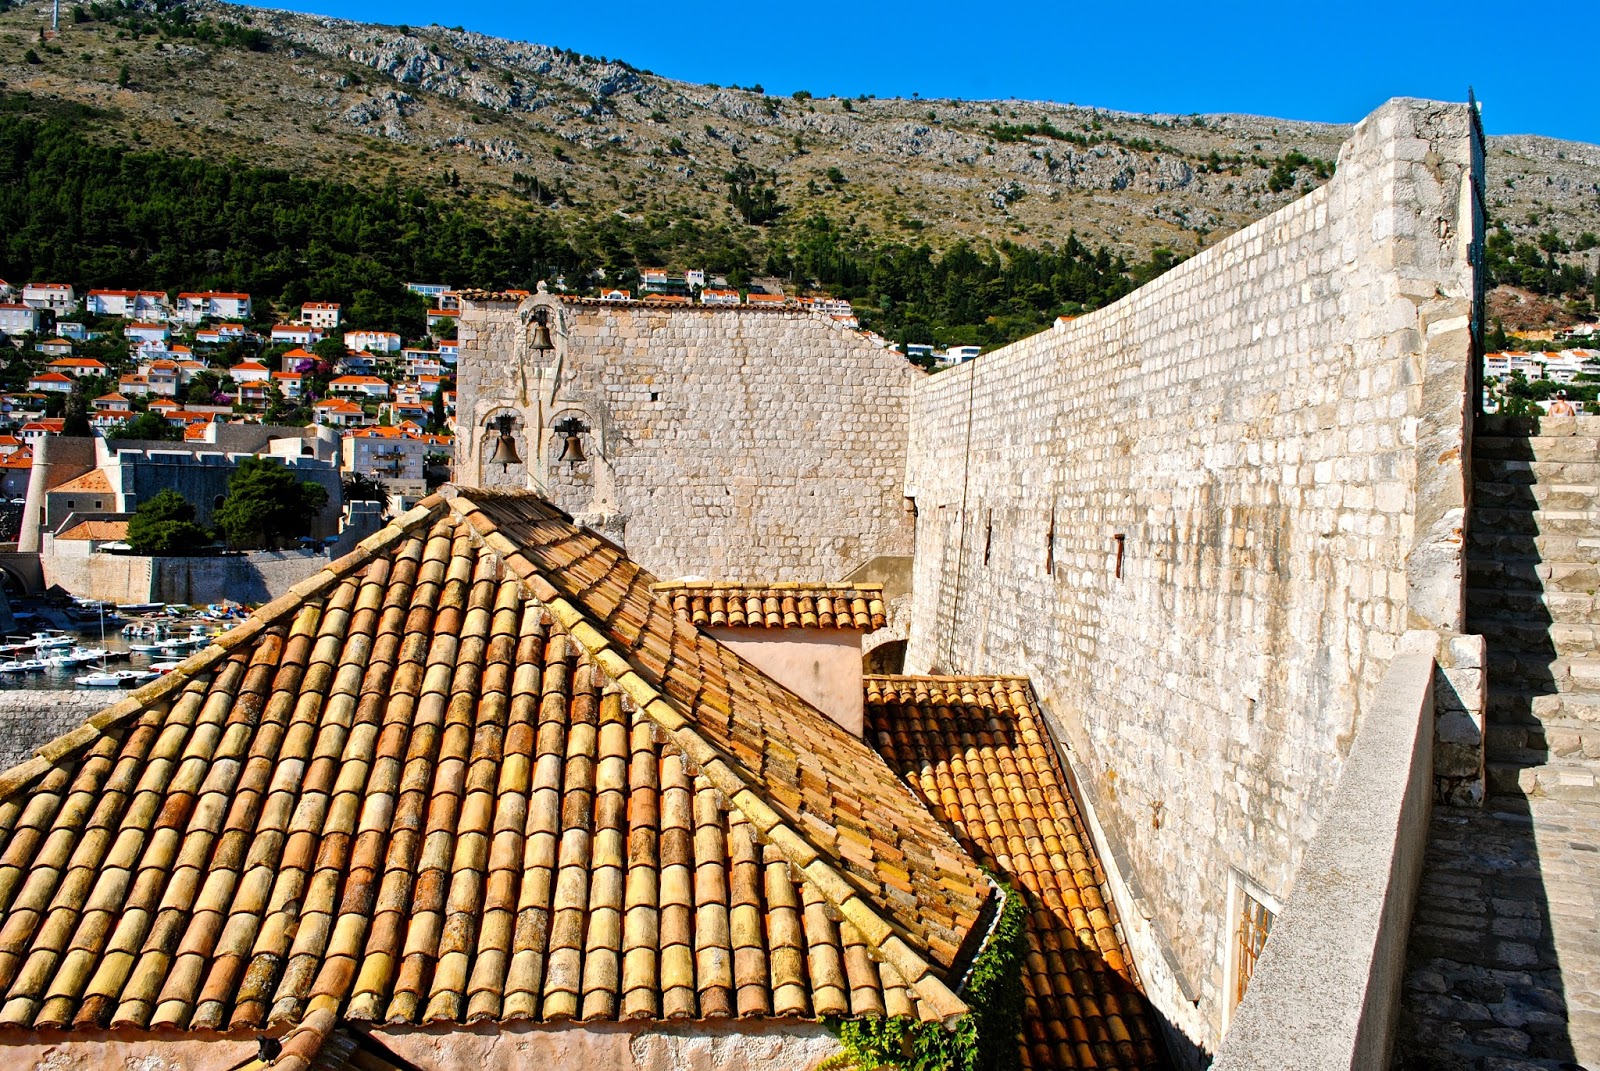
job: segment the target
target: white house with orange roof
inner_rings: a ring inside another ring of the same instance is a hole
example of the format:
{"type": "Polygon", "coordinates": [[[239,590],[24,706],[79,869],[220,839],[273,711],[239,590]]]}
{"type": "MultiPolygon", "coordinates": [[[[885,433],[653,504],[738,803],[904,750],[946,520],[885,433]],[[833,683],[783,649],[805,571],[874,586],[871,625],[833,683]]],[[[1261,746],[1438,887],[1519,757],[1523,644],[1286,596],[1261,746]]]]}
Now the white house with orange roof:
{"type": "Polygon", "coordinates": [[[374,330],[357,330],[344,333],[343,339],[347,349],[371,353],[398,353],[402,348],[402,340],[400,335],[394,332],[374,330]]]}
{"type": "Polygon", "coordinates": [[[190,325],[197,325],[205,319],[238,320],[249,320],[252,315],[252,300],[248,293],[206,291],[208,292],[179,293],[173,307],[173,318],[190,325]]]}
{"type": "Polygon", "coordinates": [[[151,394],[148,377],[135,373],[129,373],[119,377],[117,390],[123,394],[132,397],[146,396],[151,394]]]}
{"type": "Polygon", "coordinates": [[[52,371],[48,371],[31,376],[28,383],[28,390],[46,393],[58,393],[71,394],[73,387],[71,378],[61,373],[52,371]]]}
{"type": "Polygon", "coordinates": [[[331,427],[352,428],[366,426],[372,422],[360,405],[346,398],[332,398],[321,400],[313,404],[314,421],[331,427]]]}
{"type": "Polygon", "coordinates": [[[56,283],[38,283],[30,282],[24,286],[21,295],[21,303],[35,309],[48,310],[59,314],[70,311],[77,307],[77,297],[74,289],[70,284],[56,283]]]}
{"type": "Polygon", "coordinates": [[[124,326],[124,334],[130,342],[139,344],[150,343],[165,345],[170,338],[170,330],[166,324],[152,321],[133,321],[124,326]]]}
{"type": "Polygon", "coordinates": [[[290,344],[300,347],[312,346],[326,337],[322,328],[308,324],[276,324],[270,332],[270,341],[274,344],[290,344]]]}
{"type": "Polygon", "coordinates": [[[306,302],[301,307],[301,321],[309,325],[329,330],[337,328],[341,321],[341,304],[332,302],[306,302]]]}
{"type": "Polygon", "coordinates": [[[277,387],[285,399],[292,400],[298,400],[302,395],[304,377],[302,373],[289,371],[273,371],[269,381],[277,387]]]}
{"type": "Polygon", "coordinates": [[[331,391],[335,394],[378,400],[388,399],[390,392],[389,384],[379,377],[367,375],[345,375],[333,379],[329,385],[331,391]]]}
{"type": "Polygon", "coordinates": [[[438,332],[441,324],[454,325],[459,314],[459,310],[454,311],[436,308],[427,309],[427,329],[430,334],[438,332]]]}
{"type": "Polygon", "coordinates": [[[89,423],[95,431],[103,434],[113,428],[132,419],[135,414],[131,410],[125,409],[116,410],[104,409],[96,409],[89,414],[89,423]]]}
{"type": "Polygon", "coordinates": [[[58,337],[38,342],[35,346],[36,350],[49,356],[56,357],[66,357],[71,355],[73,351],[73,344],[70,340],[58,337]]]}
{"type": "Polygon", "coordinates": [[[37,333],[41,325],[42,316],[39,309],[20,303],[0,303],[0,334],[15,336],[30,333],[37,333]]]}
{"type": "Polygon", "coordinates": [[[30,448],[36,450],[38,443],[48,436],[61,434],[64,430],[65,418],[42,418],[37,420],[27,422],[20,428],[17,434],[30,448]]]}
{"type": "Polygon", "coordinates": [[[739,291],[730,289],[702,289],[700,296],[701,303],[705,305],[736,305],[740,303],[739,291]]]}
{"type": "Polygon", "coordinates": [[[49,362],[45,370],[75,377],[85,375],[100,376],[105,375],[109,371],[106,365],[96,359],[81,357],[60,357],[49,362]]]}
{"type": "Polygon", "coordinates": [[[424,469],[428,445],[418,434],[391,427],[361,427],[343,438],[341,465],[344,471],[375,477],[383,481],[389,490],[401,493],[410,493],[424,489],[424,469]]]}
{"type": "Polygon", "coordinates": [[[228,370],[229,377],[235,384],[252,383],[265,384],[270,378],[270,369],[265,365],[253,360],[246,360],[238,363],[228,370]]]}
{"type": "Polygon", "coordinates": [[[605,287],[600,290],[600,300],[607,302],[628,302],[632,300],[632,294],[630,290],[616,287],[605,287]]]}
{"type": "Polygon", "coordinates": [[[760,306],[780,306],[788,304],[789,300],[786,295],[759,293],[752,292],[747,295],[745,304],[760,306]]]}
{"type": "Polygon", "coordinates": [[[188,358],[175,360],[178,373],[178,381],[180,385],[188,385],[198,373],[209,370],[209,366],[203,362],[188,358]]]}
{"type": "Polygon", "coordinates": [[[407,348],[402,351],[402,359],[404,366],[404,374],[409,377],[425,374],[441,374],[444,366],[441,355],[438,350],[432,350],[416,348],[407,348]]]}
{"type": "Polygon", "coordinates": [[[397,399],[380,407],[380,416],[386,415],[392,425],[399,426],[417,421],[426,421],[431,413],[431,405],[415,398],[407,399],[397,399]]]}
{"type": "Polygon", "coordinates": [[[438,341],[437,348],[442,362],[449,365],[455,365],[459,357],[460,349],[459,339],[451,339],[438,341]]]}
{"type": "Polygon", "coordinates": [[[125,411],[130,408],[129,399],[119,392],[113,392],[95,398],[92,403],[94,409],[98,411],[125,411]]]}
{"type": "Polygon", "coordinates": [[[158,291],[91,289],[85,297],[85,310],[93,315],[121,317],[146,321],[164,321],[170,316],[166,292],[158,291]]]}

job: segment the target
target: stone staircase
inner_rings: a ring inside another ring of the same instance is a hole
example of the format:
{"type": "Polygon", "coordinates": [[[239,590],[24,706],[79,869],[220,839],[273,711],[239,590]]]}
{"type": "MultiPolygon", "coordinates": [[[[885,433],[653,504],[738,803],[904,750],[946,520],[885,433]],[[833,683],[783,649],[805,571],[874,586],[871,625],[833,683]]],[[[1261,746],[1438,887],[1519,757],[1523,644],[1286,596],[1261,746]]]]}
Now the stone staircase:
{"type": "Polygon", "coordinates": [[[1491,796],[1546,797],[1584,803],[1596,799],[1596,760],[1600,760],[1600,474],[1600,416],[1543,421],[1489,417],[1481,421],[1473,446],[1474,497],[1468,549],[1467,632],[1484,634],[1488,644],[1489,698],[1486,732],[1488,792],[1491,796]]]}

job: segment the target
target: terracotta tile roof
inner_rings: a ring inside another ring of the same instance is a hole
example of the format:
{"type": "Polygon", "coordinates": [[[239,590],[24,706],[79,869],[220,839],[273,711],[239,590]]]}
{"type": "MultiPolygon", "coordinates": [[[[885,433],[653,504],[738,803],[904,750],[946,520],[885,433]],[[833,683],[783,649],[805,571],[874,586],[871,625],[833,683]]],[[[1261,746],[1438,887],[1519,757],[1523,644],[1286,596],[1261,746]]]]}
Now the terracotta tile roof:
{"type": "Polygon", "coordinates": [[[652,579],[608,543],[534,497],[468,492],[450,502],[429,498],[160,679],[122,698],[0,779],[0,1029],[103,1028],[132,1031],[290,1028],[274,1071],[305,1071],[342,1020],[422,1024],[896,1015],[949,1019],[967,1010],[951,992],[967,933],[985,934],[992,889],[971,858],[868,747],[674,614],[648,591],[652,579]]]}
{"type": "Polygon", "coordinates": [[[883,627],[886,619],[882,584],[813,584],[794,582],[767,584],[733,584],[710,581],[675,581],[655,584],[654,591],[670,601],[675,613],[696,625],[716,627],[823,628],[872,630],[883,627]]]}
{"type": "Polygon", "coordinates": [[[127,534],[127,520],[111,520],[83,520],[56,536],[56,540],[81,541],[112,541],[125,539],[127,534]]]}
{"type": "Polygon", "coordinates": [[[94,469],[66,482],[49,488],[52,493],[59,492],[92,492],[109,493],[113,490],[110,482],[104,471],[100,469],[94,469]]]}
{"type": "Polygon", "coordinates": [[[1138,987],[1093,844],[1025,677],[865,677],[867,735],[887,762],[947,825],[973,857],[1010,880],[1029,908],[1024,972],[1025,1002],[1021,1042],[1023,1067],[1140,1069],[1163,1066],[1151,1009],[1138,987]]]}

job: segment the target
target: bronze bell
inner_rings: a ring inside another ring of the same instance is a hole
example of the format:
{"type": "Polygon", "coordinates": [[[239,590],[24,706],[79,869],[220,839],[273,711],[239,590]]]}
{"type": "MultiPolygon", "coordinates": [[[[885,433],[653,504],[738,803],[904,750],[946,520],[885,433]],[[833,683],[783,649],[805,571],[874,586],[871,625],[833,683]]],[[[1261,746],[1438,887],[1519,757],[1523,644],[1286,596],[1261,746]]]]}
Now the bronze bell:
{"type": "Polygon", "coordinates": [[[488,463],[505,466],[518,465],[522,463],[517,451],[514,437],[512,433],[514,418],[508,414],[504,414],[493,420],[498,432],[498,440],[488,463]]]}
{"type": "Polygon", "coordinates": [[[543,353],[555,349],[548,325],[548,311],[543,307],[534,309],[534,318],[535,324],[531,344],[534,350],[543,353]]]}
{"type": "Polygon", "coordinates": [[[586,456],[580,435],[589,430],[581,421],[574,417],[569,417],[554,426],[553,431],[565,437],[561,452],[557,459],[557,464],[578,464],[586,460],[586,456]]]}

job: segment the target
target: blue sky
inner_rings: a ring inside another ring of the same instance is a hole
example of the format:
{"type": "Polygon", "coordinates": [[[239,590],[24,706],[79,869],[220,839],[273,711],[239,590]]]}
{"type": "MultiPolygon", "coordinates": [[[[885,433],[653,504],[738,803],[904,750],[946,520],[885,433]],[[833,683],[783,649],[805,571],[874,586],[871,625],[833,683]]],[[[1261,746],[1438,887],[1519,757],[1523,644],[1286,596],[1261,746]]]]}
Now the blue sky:
{"type": "Polygon", "coordinates": [[[816,94],[1039,99],[1143,112],[1244,112],[1284,118],[1353,122],[1393,95],[1461,100],[1474,85],[1489,133],[1533,133],[1600,143],[1600,82],[1592,60],[1600,33],[1600,2],[1405,2],[1181,4],[1160,0],[1104,0],[1092,5],[955,4],[940,0],[918,4],[853,3],[517,4],[462,0],[446,5],[415,0],[279,0],[271,5],[366,21],[423,25],[434,22],[626,60],[656,73],[689,81],[762,86],[771,94],[806,89],[816,94]]]}

